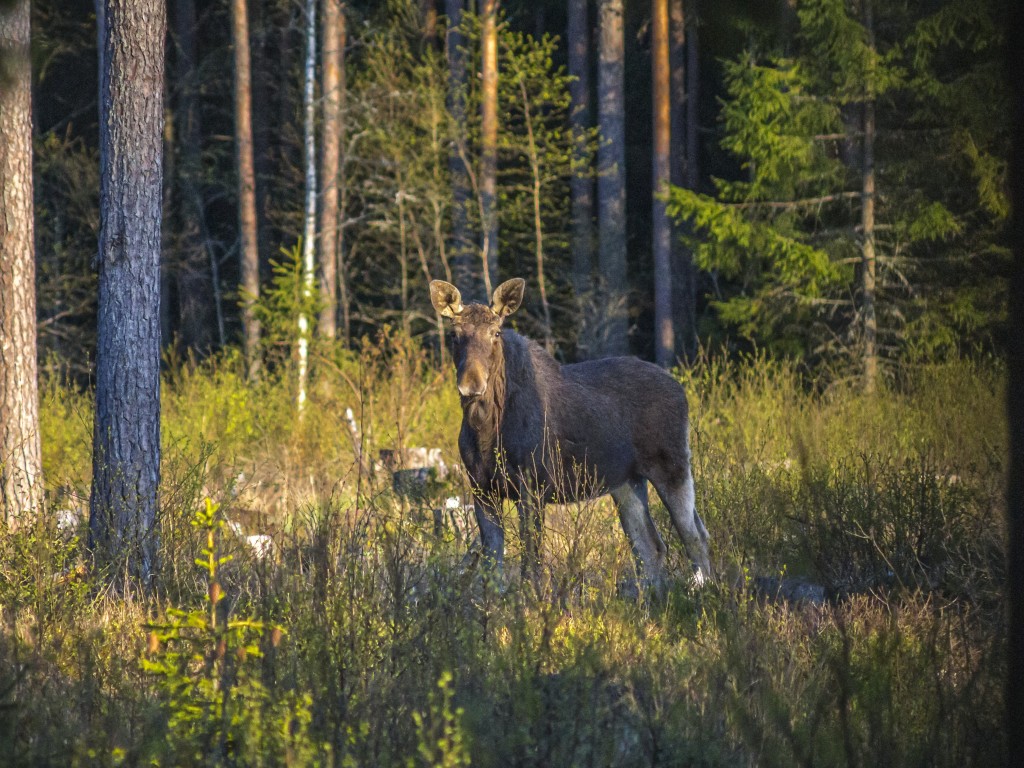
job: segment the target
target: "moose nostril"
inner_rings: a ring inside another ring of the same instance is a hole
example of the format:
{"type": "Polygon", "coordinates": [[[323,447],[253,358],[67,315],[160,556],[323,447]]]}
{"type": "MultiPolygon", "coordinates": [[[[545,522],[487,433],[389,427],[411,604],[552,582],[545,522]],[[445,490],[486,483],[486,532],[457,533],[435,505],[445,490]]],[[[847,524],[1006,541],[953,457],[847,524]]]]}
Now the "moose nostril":
{"type": "Polygon", "coordinates": [[[459,380],[458,385],[458,389],[461,395],[467,397],[473,397],[482,395],[486,390],[486,381],[459,380]]]}

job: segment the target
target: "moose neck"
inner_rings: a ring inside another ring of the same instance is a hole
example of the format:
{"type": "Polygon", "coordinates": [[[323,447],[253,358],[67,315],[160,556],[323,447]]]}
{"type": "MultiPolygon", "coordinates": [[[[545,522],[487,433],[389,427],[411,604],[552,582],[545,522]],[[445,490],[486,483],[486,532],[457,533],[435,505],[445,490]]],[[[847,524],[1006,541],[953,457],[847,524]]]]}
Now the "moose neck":
{"type": "Polygon", "coordinates": [[[486,461],[493,460],[494,452],[498,444],[505,411],[506,397],[506,375],[505,342],[503,336],[495,346],[491,370],[486,391],[483,395],[473,398],[462,398],[462,405],[465,421],[475,435],[482,458],[486,461]]]}

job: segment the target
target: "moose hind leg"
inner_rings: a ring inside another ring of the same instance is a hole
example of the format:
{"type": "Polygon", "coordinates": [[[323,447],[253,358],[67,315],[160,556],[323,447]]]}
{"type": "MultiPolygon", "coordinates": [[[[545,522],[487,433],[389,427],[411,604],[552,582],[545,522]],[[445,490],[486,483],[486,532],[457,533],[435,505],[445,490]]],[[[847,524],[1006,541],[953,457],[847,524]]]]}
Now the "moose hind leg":
{"type": "Polygon", "coordinates": [[[610,492],[617,506],[622,527],[628,539],[642,579],[652,584],[659,591],[663,583],[666,547],[649,516],[647,488],[647,480],[642,480],[626,483],[610,492]]]}
{"type": "Polygon", "coordinates": [[[711,576],[708,548],[709,537],[706,528],[695,507],[695,492],[691,469],[687,464],[680,477],[655,482],[655,488],[666,507],[693,567],[694,573],[694,580],[698,585],[711,576]]]}

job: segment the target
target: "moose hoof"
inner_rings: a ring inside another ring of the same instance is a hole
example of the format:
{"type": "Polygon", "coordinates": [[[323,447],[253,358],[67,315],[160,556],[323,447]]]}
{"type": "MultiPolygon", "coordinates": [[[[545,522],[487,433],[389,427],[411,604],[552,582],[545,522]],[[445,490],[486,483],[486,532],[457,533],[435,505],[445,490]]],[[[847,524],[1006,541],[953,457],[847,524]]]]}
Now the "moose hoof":
{"type": "Polygon", "coordinates": [[[700,589],[710,584],[710,576],[701,567],[694,567],[690,582],[690,586],[694,589],[700,589]]]}

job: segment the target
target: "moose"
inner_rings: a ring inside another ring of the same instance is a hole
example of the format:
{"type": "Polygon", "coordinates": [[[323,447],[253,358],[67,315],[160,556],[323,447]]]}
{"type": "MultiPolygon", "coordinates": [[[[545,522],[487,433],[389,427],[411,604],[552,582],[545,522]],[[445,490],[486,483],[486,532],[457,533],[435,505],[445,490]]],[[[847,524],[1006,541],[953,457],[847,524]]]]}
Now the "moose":
{"type": "Polygon", "coordinates": [[[616,503],[621,524],[630,544],[642,582],[660,591],[664,583],[667,548],[649,513],[647,481],[652,483],[667,509],[693,567],[693,581],[700,585],[710,574],[707,530],[696,509],[690,461],[688,407],[683,387],[661,368],[633,357],[616,357],[562,365],[535,342],[503,326],[505,318],[522,306],[526,281],[515,277],[494,289],[491,306],[478,303],[463,304],[460,291],[447,281],[431,281],[430,298],[436,311],[453,322],[453,354],[463,418],[458,444],[471,483],[485,564],[501,572],[504,556],[504,530],[498,507],[505,498],[517,505],[523,552],[522,574],[535,574],[540,562],[544,506],[548,503],[568,503],[610,494],[616,503]]]}

